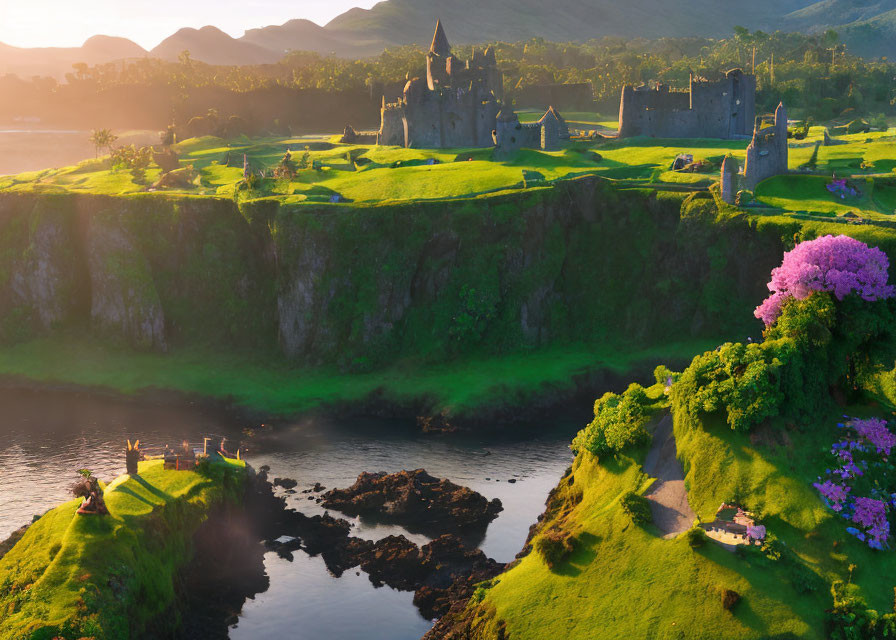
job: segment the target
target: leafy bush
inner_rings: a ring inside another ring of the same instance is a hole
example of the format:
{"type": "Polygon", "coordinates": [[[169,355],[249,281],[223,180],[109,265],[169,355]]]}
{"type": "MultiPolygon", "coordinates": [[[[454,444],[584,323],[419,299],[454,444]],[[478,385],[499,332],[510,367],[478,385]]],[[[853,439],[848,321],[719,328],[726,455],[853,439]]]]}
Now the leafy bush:
{"type": "Polygon", "coordinates": [[[642,526],[649,524],[652,520],[652,516],[648,500],[641,495],[630,490],[621,497],[621,505],[624,512],[631,517],[632,521],[637,525],[642,526]]]}
{"type": "Polygon", "coordinates": [[[774,323],[765,330],[763,343],[728,343],[695,358],[672,388],[672,400],[676,409],[691,414],[723,412],[731,429],[747,431],[769,417],[780,416],[807,424],[818,417],[831,386],[850,390],[879,363],[893,360],[894,339],[893,300],[866,301],[854,294],[839,300],[829,292],[816,292],[804,299],[790,298],[784,301],[774,323]]]}
{"type": "Polygon", "coordinates": [[[693,549],[698,549],[704,547],[708,539],[704,530],[700,527],[694,527],[686,532],[686,539],[689,545],[693,549]]]}
{"type": "Polygon", "coordinates": [[[533,546],[536,552],[545,562],[549,568],[554,568],[564,561],[574,548],[574,539],[572,535],[555,528],[547,531],[535,539],[533,546]]]}
{"type": "Polygon", "coordinates": [[[755,424],[767,418],[778,414],[782,398],[778,369],[782,366],[773,351],[758,344],[727,343],[715,350],[696,357],[684,372],[672,391],[673,401],[684,406],[692,414],[726,411],[729,425],[736,430],[747,430],[755,424]]]}
{"type": "Polygon", "coordinates": [[[654,376],[656,383],[665,386],[676,381],[681,374],[673,371],[664,365],[659,365],[654,370],[654,376]]]}
{"type": "Polygon", "coordinates": [[[594,418],[591,423],[579,432],[573,440],[571,447],[575,453],[587,451],[597,456],[616,453],[628,447],[646,443],[650,437],[645,428],[649,415],[646,406],[649,400],[643,387],[634,383],[621,395],[608,392],[594,403],[594,418]]]}
{"type": "Polygon", "coordinates": [[[832,640],[881,640],[896,637],[896,616],[892,613],[881,615],[875,610],[868,608],[867,603],[855,593],[856,589],[854,585],[848,585],[839,580],[832,583],[831,592],[833,599],[833,606],[827,613],[825,624],[826,628],[826,637],[832,640]]]}
{"type": "Polygon", "coordinates": [[[803,594],[811,593],[817,590],[818,586],[818,577],[806,566],[798,562],[793,562],[789,568],[789,574],[791,583],[796,591],[803,594]]]}
{"type": "Polygon", "coordinates": [[[741,598],[740,594],[735,591],[728,589],[723,589],[721,593],[722,605],[724,609],[730,611],[740,602],[741,598]]]}

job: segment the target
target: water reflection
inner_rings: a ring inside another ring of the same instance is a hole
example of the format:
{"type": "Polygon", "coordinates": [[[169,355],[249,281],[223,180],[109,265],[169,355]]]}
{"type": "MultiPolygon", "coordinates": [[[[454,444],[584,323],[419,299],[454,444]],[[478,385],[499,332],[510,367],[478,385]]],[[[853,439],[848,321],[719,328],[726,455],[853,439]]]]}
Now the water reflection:
{"type": "MultiPolygon", "coordinates": [[[[476,436],[423,436],[409,426],[380,422],[307,420],[270,431],[262,431],[248,441],[249,461],[255,466],[270,465],[270,477],[291,477],[299,482],[296,493],[288,495],[288,505],[311,515],[324,512],[312,495],[300,492],[318,482],[329,488],[350,486],[361,471],[395,471],[419,468],[503,501],[504,509],[487,530],[480,547],[497,561],[508,562],[523,546],[529,527],[543,510],[545,498],[572,459],[567,445],[579,422],[572,419],[552,428],[476,436]]],[[[124,439],[140,437],[141,443],[160,445],[213,432],[238,439],[246,424],[226,414],[196,405],[151,404],[65,393],[0,391],[0,493],[5,499],[0,518],[0,539],[17,527],[69,497],[67,491],[77,469],[88,466],[106,481],[124,472],[124,439]]],[[[239,621],[229,632],[234,639],[303,638],[410,640],[418,638],[430,627],[412,604],[413,593],[373,587],[365,574],[352,570],[337,579],[328,573],[321,558],[295,553],[292,563],[270,552],[264,557],[271,588],[245,604],[239,621]]],[[[402,534],[421,545],[429,541],[427,536],[409,533],[400,527],[351,517],[354,535],[375,540],[391,534],[402,534]]]]}

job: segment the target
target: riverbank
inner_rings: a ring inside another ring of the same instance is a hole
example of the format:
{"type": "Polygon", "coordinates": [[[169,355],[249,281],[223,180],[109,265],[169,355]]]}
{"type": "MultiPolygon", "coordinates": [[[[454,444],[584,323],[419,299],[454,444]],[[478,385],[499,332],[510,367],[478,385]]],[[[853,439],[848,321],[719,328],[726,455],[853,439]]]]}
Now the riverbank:
{"type": "Polygon", "coordinates": [[[77,516],[80,499],[71,500],[46,513],[30,526],[18,543],[0,559],[0,608],[5,614],[0,621],[0,637],[86,637],[127,639],[146,632],[149,625],[163,627],[170,611],[170,629],[177,624],[174,579],[190,559],[192,537],[214,509],[242,500],[246,476],[246,464],[237,460],[217,459],[195,471],[165,471],[161,461],[140,462],[139,477],[121,476],[106,486],[104,496],[109,516],[77,516]]]}

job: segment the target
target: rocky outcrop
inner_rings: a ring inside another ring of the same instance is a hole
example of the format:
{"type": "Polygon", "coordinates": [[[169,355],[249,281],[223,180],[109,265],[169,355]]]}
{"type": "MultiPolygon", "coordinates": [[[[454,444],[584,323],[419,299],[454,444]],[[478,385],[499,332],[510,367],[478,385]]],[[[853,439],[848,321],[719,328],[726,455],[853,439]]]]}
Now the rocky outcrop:
{"type": "Polygon", "coordinates": [[[165,335],[165,317],[148,261],[139,250],[132,234],[113,216],[97,216],[90,216],[87,231],[86,247],[91,291],[91,318],[95,327],[100,331],[123,338],[135,348],[165,350],[167,346],[165,335]]]}
{"type": "Polygon", "coordinates": [[[434,618],[442,615],[458,602],[469,598],[478,582],[492,578],[504,569],[504,565],[486,557],[482,550],[469,548],[458,536],[443,533],[431,542],[420,547],[401,535],[388,536],[375,542],[351,536],[351,525],[347,520],[335,518],[329,514],[309,516],[285,507],[284,499],[273,494],[273,485],[267,481],[267,468],[262,468],[258,474],[252,499],[246,501],[253,520],[261,529],[268,547],[290,561],[294,552],[301,551],[314,556],[320,555],[331,573],[337,577],[355,567],[361,567],[375,586],[386,585],[396,589],[415,592],[414,602],[426,618],[434,618]]]}
{"type": "Polygon", "coordinates": [[[468,488],[457,485],[446,479],[435,478],[422,469],[391,474],[381,473],[362,473],[351,487],[344,489],[333,489],[323,495],[323,506],[351,515],[367,515],[398,523],[410,530],[431,531],[460,531],[485,528],[503,508],[499,499],[488,500],[480,494],[468,488]]]}
{"type": "Polygon", "coordinates": [[[0,339],[9,340],[27,339],[37,333],[46,332],[65,325],[78,315],[83,297],[81,271],[79,267],[78,243],[72,241],[77,232],[72,216],[53,198],[49,198],[38,206],[27,206],[27,217],[21,201],[0,201],[0,339]]]}

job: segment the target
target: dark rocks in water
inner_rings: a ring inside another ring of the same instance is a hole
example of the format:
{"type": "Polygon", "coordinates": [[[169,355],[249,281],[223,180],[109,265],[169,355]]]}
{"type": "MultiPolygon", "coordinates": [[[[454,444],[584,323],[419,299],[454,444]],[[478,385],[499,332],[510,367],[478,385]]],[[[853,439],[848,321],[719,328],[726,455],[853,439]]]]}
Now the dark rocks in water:
{"type": "Polygon", "coordinates": [[[413,591],[422,583],[426,576],[426,569],[423,563],[421,551],[419,547],[402,535],[391,535],[376,542],[371,549],[362,554],[360,567],[369,575],[371,582],[378,586],[386,584],[393,588],[406,591],[413,591]]]}
{"type": "Polygon", "coordinates": [[[460,539],[452,535],[443,535],[421,548],[424,566],[430,569],[427,578],[421,586],[416,589],[414,603],[424,617],[431,619],[444,615],[454,603],[468,599],[475,589],[476,584],[494,577],[504,571],[505,565],[487,557],[481,550],[467,548],[460,539]]]}
{"type": "Polygon", "coordinates": [[[312,490],[313,492],[318,493],[323,492],[326,488],[318,482],[313,485],[312,490]]]}
{"type": "MultiPolygon", "coordinates": [[[[478,583],[496,576],[504,569],[504,565],[486,557],[481,550],[467,547],[459,537],[451,534],[441,535],[421,548],[403,536],[389,536],[375,542],[351,536],[351,522],[328,514],[309,516],[285,507],[284,499],[274,496],[270,483],[267,492],[259,491],[255,504],[265,511],[267,548],[290,560],[293,552],[301,550],[313,556],[320,555],[329,571],[337,577],[359,565],[374,585],[387,585],[396,589],[415,592],[414,602],[424,616],[431,618],[441,616],[459,601],[468,599],[478,583]]],[[[364,474],[359,478],[360,486],[369,487],[368,482],[392,488],[391,495],[401,488],[415,487],[427,496],[455,496],[460,498],[446,502],[438,500],[429,503],[450,513],[451,509],[434,505],[465,506],[471,501],[480,506],[477,512],[490,514],[495,508],[481,496],[444,480],[438,480],[419,470],[392,475],[392,485],[385,474],[364,474]]],[[[385,504],[370,497],[372,503],[385,504]]]]}
{"type": "Polygon", "coordinates": [[[459,431],[458,427],[451,423],[446,414],[441,414],[434,416],[417,416],[417,424],[423,433],[432,434],[446,434],[455,433],[459,431]]]}
{"type": "Polygon", "coordinates": [[[280,477],[274,479],[273,484],[274,486],[278,486],[284,489],[294,489],[299,483],[295,480],[290,478],[278,478],[280,477]]]}
{"type": "Polygon", "coordinates": [[[415,591],[414,603],[424,617],[431,619],[443,615],[455,601],[470,597],[477,583],[490,579],[503,571],[504,565],[486,557],[481,550],[467,548],[460,538],[447,533],[420,548],[403,536],[390,536],[375,543],[372,548],[362,553],[361,569],[368,573],[372,582],[376,585],[385,584],[398,590],[415,591]]]}
{"type": "Polygon", "coordinates": [[[441,533],[485,528],[503,508],[500,501],[496,499],[490,501],[480,494],[468,488],[457,485],[446,479],[435,478],[422,469],[391,474],[381,473],[362,473],[351,487],[344,489],[334,489],[324,494],[322,503],[325,507],[338,510],[353,516],[361,515],[376,516],[410,528],[441,533]]]}
{"type": "Polygon", "coordinates": [[[513,484],[517,482],[517,480],[512,478],[507,481],[507,482],[511,484],[513,484]]]}

